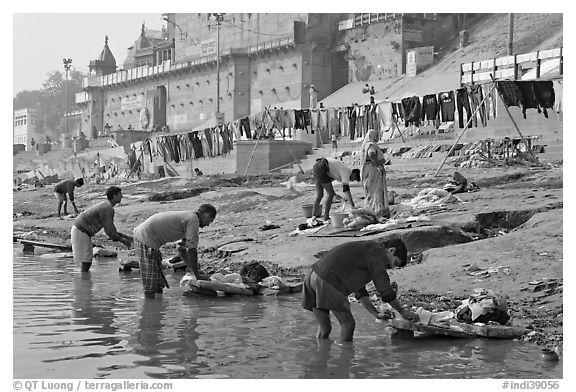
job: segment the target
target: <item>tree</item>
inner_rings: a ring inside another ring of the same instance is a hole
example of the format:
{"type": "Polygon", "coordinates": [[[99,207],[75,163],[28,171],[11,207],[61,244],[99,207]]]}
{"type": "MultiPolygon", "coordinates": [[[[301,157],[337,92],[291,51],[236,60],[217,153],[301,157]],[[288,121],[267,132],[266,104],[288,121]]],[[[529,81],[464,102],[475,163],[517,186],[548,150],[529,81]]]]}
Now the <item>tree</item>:
{"type": "Polygon", "coordinates": [[[25,90],[20,92],[13,98],[13,109],[18,110],[28,108],[37,108],[38,105],[41,99],[41,90],[25,90]]]}
{"type": "MultiPolygon", "coordinates": [[[[17,93],[13,100],[13,109],[16,110],[28,108],[35,109],[37,113],[37,130],[40,132],[49,132],[57,136],[62,132],[64,120],[64,115],[66,111],[66,90],[65,75],[63,71],[56,70],[47,74],[47,78],[41,90],[26,90],[17,93]]],[[[78,108],[75,102],[75,93],[82,91],[82,84],[83,76],[81,72],[75,69],[71,69],[68,74],[69,78],[68,83],[68,111],[75,112],[78,108]]]]}

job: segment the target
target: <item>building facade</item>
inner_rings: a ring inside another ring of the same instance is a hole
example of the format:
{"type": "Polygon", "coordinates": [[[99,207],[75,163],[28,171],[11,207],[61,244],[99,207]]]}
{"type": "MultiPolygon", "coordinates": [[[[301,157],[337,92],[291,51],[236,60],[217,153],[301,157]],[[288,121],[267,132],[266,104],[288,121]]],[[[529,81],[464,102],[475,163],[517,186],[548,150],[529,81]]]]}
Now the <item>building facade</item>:
{"type": "Polygon", "coordinates": [[[167,124],[172,131],[187,130],[216,125],[216,110],[223,114],[220,121],[228,122],[260,112],[266,107],[309,108],[309,88],[313,84],[320,100],[350,82],[395,77],[406,72],[406,49],[427,45],[430,37],[426,32],[436,21],[434,14],[339,14],[284,13],[256,14],[244,13],[211,15],[198,13],[190,14],[165,13],[166,27],[159,31],[148,30],[142,25],[140,36],[130,48],[122,69],[118,69],[106,42],[100,57],[90,63],[90,75],[84,80],[82,93],[77,94],[76,101],[82,108],[82,128],[100,131],[106,126],[147,130],[167,124]]]}
{"type": "Polygon", "coordinates": [[[31,144],[32,138],[37,142],[41,142],[37,140],[36,126],[37,112],[33,109],[22,109],[12,112],[14,113],[13,124],[13,145],[24,145],[26,151],[33,150],[34,149],[31,144]]]}

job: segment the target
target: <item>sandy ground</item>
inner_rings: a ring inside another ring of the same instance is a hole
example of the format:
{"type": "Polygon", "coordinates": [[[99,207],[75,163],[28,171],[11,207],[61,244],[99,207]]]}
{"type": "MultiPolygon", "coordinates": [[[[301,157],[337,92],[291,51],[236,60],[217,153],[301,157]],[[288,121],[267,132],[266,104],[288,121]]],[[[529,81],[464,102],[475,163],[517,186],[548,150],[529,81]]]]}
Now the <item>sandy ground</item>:
{"type": "MultiPolygon", "coordinates": [[[[296,195],[281,184],[290,176],[282,174],[241,178],[234,175],[205,176],[194,179],[170,178],[117,183],[123,189],[124,199],[116,208],[115,223],[120,232],[130,233],[135,226],[156,212],[172,210],[196,209],[201,203],[213,203],[219,212],[212,226],[201,230],[200,261],[205,272],[237,272],[243,263],[259,260],[273,275],[302,277],[316,259],[315,254],[346,241],[384,238],[389,235],[400,235],[407,244],[411,260],[405,269],[391,271],[391,279],[399,284],[400,299],[411,306],[424,306],[430,310],[453,310],[477,288],[493,289],[508,296],[508,304],[515,324],[534,330],[524,340],[552,347],[563,347],[563,226],[563,169],[560,163],[540,168],[524,166],[457,170],[480,187],[480,191],[457,195],[463,203],[447,205],[444,209],[420,213],[419,217],[428,216],[434,223],[424,227],[414,227],[359,237],[335,237],[327,236],[333,229],[327,227],[316,233],[323,236],[290,235],[305,219],[300,205],[312,202],[315,194],[311,174],[299,174],[297,180],[302,185],[303,195],[296,195]],[[468,276],[465,267],[473,263],[478,267],[489,271],[487,277],[468,276]],[[536,291],[533,282],[557,279],[546,290],[536,291]],[[210,249],[231,241],[238,241],[223,247],[231,252],[223,255],[210,249]],[[281,227],[270,230],[259,230],[267,222],[281,227]]],[[[57,219],[57,205],[52,193],[52,185],[41,188],[27,188],[13,192],[13,229],[15,235],[56,243],[69,243],[69,231],[74,218],[57,219]]],[[[399,202],[411,200],[422,189],[432,187],[440,188],[447,183],[455,169],[447,166],[434,178],[435,167],[417,171],[388,166],[389,187],[399,194],[399,202]]],[[[104,198],[103,192],[109,184],[96,184],[92,181],[76,191],[78,208],[83,209],[104,198]]],[[[118,251],[122,260],[133,259],[133,252],[99,233],[94,242],[118,251]]],[[[356,183],[351,192],[359,205],[363,205],[363,189],[356,183]]],[[[411,213],[401,203],[391,207],[393,215],[411,213]]],[[[166,258],[177,254],[174,245],[162,249],[166,258]]]]}

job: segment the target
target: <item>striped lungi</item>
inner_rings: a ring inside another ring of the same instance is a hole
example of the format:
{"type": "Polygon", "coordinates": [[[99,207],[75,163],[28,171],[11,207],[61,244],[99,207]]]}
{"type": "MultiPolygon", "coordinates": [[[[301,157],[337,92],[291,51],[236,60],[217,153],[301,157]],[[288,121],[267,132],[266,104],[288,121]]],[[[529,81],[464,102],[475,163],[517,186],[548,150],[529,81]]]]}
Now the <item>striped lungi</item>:
{"type": "Polygon", "coordinates": [[[168,287],[167,283],[161,268],[162,256],[160,251],[149,247],[140,242],[135,239],[134,242],[134,247],[136,251],[136,257],[138,257],[141,271],[141,277],[145,294],[152,294],[161,291],[165,286],[168,287]]]}

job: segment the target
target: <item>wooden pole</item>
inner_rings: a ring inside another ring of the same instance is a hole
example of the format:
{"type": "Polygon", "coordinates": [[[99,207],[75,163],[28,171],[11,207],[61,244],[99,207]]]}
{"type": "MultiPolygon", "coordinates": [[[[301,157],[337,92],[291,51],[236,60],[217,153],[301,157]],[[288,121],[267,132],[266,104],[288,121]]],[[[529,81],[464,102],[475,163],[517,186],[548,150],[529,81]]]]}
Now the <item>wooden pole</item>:
{"type": "Polygon", "coordinates": [[[258,134],[258,138],[257,138],[248,163],[245,169],[243,176],[246,176],[248,170],[253,159],[258,143],[261,137],[261,132],[264,125],[264,120],[267,108],[266,106],[264,113],[263,111],[262,120],[262,124],[259,130],[258,134]]]}
{"type": "Polygon", "coordinates": [[[180,175],[174,168],[166,159],[165,157],[160,150],[158,150],[160,154],[163,158],[165,163],[175,172],[177,176],[181,176],[180,175]]]}
{"type": "Polygon", "coordinates": [[[496,83],[494,83],[489,92],[485,95],[480,103],[476,108],[473,113],[468,120],[466,125],[457,138],[450,149],[440,165],[434,175],[434,177],[436,177],[455,147],[458,142],[468,128],[472,121],[472,119],[476,114],[479,110],[481,106],[496,87],[496,83]]]}
{"type": "MultiPolygon", "coordinates": [[[[519,128],[511,114],[506,104],[503,104],[504,107],[513,124],[521,138],[524,144],[529,151],[533,159],[537,161],[537,159],[534,153],[531,148],[530,148],[528,143],[522,134],[519,128]]],[[[496,82],[493,75],[491,73],[490,76],[496,87],[496,82]]],[[[504,102],[500,93],[497,89],[499,95],[503,102],[504,102]]]]}
{"type": "MultiPolygon", "coordinates": [[[[512,55],[513,53],[513,47],[514,19],[514,15],[513,13],[509,13],[509,23],[508,28],[509,26],[508,39],[508,55],[512,55]]],[[[515,65],[516,67],[516,63],[515,61],[515,65]]]]}
{"type": "Polygon", "coordinates": [[[97,171],[98,179],[101,180],[101,171],[100,166],[101,168],[100,160],[100,156],[98,151],[97,153],[97,165],[98,163],[97,171]]]}
{"type": "MultiPolygon", "coordinates": [[[[288,145],[287,148],[288,150],[292,156],[293,160],[292,164],[294,163],[298,164],[298,166],[300,170],[301,173],[305,173],[304,172],[299,162],[299,159],[298,159],[288,145]]],[[[268,108],[267,106],[266,109],[265,109],[271,120],[273,120],[268,108]]],[[[285,164],[287,165],[284,165],[274,169],[269,170],[271,171],[276,170],[289,165],[290,164],[285,164]]],[[[281,132],[282,137],[285,142],[286,140],[284,134],[281,132]]]]}

